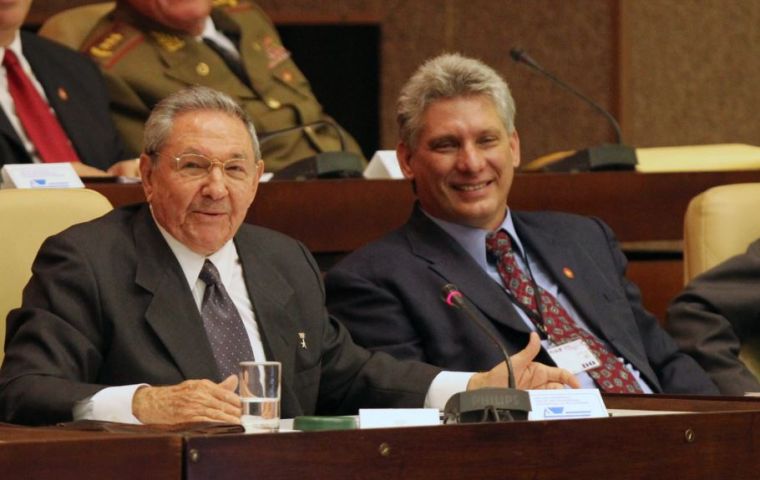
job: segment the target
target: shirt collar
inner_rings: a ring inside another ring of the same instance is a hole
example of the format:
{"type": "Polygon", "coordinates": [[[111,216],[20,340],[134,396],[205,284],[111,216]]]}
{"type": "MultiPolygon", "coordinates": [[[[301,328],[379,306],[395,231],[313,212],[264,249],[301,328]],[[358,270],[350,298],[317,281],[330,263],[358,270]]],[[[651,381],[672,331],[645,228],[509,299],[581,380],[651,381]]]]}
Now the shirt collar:
{"type": "MultiPolygon", "coordinates": [[[[423,213],[459,243],[476,261],[484,270],[488,264],[485,242],[486,236],[491,231],[483,229],[450,222],[432,216],[423,210],[423,213]]],[[[524,250],[515,228],[511,214],[511,210],[508,209],[505,217],[502,223],[496,230],[503,229],[509,234],[513,242],[513,246],[521,256],[524,250]]]]}
{"type": "Polygon", "coordinates": [[[238,256],[234,243],[232,239],[227,242],[218,250],[211,255],[205,256],[194,252],[174,237],[159,224],[156,222],[157,227],[167,243],[169,247],[177,259],[191,289],[195,286],[204,263],[206,259],[210,260],[218,270],[222,284],[229,285],[232,277],[234,262],[238,260],[238,256]]]}

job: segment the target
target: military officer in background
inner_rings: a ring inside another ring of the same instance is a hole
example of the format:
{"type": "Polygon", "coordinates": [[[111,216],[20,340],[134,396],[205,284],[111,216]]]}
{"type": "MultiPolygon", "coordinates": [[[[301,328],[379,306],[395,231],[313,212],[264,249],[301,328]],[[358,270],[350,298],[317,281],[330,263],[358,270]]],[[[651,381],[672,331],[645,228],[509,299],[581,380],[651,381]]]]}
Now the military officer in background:
{"type": "MultiPolygon", "coordinates": [[[[203,85],[225,92],[239,102],[251,117],[262,138],[262,152],[267,170],[275,172],[295,161],[326,151],[341,150],[341,134],[347,150],[362,155],[354,139],[326,115],[313,93],[307,80],[290,57],[269,18],[257,5],[247,0],[186,0],[182,2],[168,2],[164,0],[117,0],[115,9],[104,15],[78,45],[68,45],[86,53],[98,63],[106,78],[111,98],[114,120],[132,154],[141,151],[143,126],[153,106],[164,97],[188,85],[203,85]],[[291,127],[294,131],[272,134],[291,127]]],[[[81,28],[73,21],[62,28],[81,28]]]]}

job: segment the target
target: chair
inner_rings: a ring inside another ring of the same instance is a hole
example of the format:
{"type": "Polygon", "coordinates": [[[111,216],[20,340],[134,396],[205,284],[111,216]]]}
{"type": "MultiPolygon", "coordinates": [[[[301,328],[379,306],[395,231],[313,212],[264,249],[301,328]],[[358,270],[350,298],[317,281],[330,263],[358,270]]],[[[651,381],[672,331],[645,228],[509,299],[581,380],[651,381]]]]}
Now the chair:
{"type": "Polygon", "coordinates": [[[112,10],[115,6],[115,2],[105,2],[79,6],[65,10],[53,15],[46,20],[38,32],[39,35],[56,41],[76,50],[79,50],[84,41],[100,19],[112,10]]]}
{"type": "Polygon", "coordinates": [[[0,339],[0,363],[3,358],[6,320],[9,311],[20,306],[22,290],[31,276],[31,265],[43,241],[48,237],[74,224],[86,221],[102,215],[111,210],[112,206],[106,197],[95,191],[83,189],[61,189],[39,190],[17,189],[19,190],[0,190],[0,217],[2,224],[0,232],[0,339]]]}
{"type": "MultiPolygon", "coordinates": [[[[692,278],[733,256],[745,252],[749,244],[760,237],[760,222],[757,217],[760,210],[760,182],[719,186],[709,189],[693,198],[688,205],[684,223],[684,280],[687,284],[692,278]]],[[[760,378],[760,338],[742,338],[740,358],[754,375],[760,378]]]]}

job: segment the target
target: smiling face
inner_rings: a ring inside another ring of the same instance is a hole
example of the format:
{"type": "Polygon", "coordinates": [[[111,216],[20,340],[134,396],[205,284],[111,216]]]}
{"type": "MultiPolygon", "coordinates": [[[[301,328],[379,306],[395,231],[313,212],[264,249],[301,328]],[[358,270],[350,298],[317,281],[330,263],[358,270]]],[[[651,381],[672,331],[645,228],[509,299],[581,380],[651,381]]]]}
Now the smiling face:
{"type": "Polygon", "coordinates": [[[180,114],[175,117],[172,129],[155,163],[144,153],[139,160],[145,193],[157,222],[175,238],[192,250],[202,255],[208,255],[218,250],[233,237],[244,220],[248,209],[254,199],[260,177],[264,170],[262,161],[256,160],[250,135],[242,121],[231,115],[219,111],[201,110],[180,114]],[[221,168],[215,165],[209,174],[198,177],[187,177],[178,171],[174,157],[188,153],[200,154],[209,158],[223,161],[234,158],[244,158],[249,164],[251,175],[246,179],[236,179],[224,174],[221,168]]]}
{"type": "Polygon", "coordinates": [[[202,32],[205,20],[209,15],[212,8],[212,0],[122,0],[126,3],[145,16],[172,29],[184,31],[192,35],[198,35],[202,32]]]}
{"type": "Polygon", "coordinates": [[[437,100],[427,107],[422,117],[421,127],[415,151],[403,143],[397,147],[397,156],[405,176],[414,180],[418,199],[423,209],[432,216],[451,222],[489,230],[497,228],[506,216],[507,200],[516,167],[520,163],[519,140],[517,132],[509,133],[500,119],[498,112],[490,98],[482,95],[468,96],[437,100]]]}

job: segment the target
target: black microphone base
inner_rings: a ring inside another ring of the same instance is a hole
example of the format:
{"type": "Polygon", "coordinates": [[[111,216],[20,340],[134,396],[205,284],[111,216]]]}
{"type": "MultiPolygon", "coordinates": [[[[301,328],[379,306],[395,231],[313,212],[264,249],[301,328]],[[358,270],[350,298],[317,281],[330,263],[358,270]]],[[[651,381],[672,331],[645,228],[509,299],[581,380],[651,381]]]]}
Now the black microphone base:
{"type": "Polygon", "coordinates": [[[553,172],[598,171],[625,170],[634,170],[637,163],[636,153],[634,149],[628,146],[619,144],[605,144],[603,145],[581,150],[567,157],[562,158],[543,167],[542,171],[553,172]]]}
{"type": "Polygon", "coordinates": [[[334,152],[322,152],[318,154],[295,162],[280,170],[273,175],[272,180],[300,180],[323,179],[356,178],[361,178],[365,164],[363,159],[357,155],[349,152],[336,151],[334,152]]]}
{"type": "Polygon", "coordinates": [[[527,391],[508,388],[486,388],[476,390],[461,392],[454,395],[448,400],[444,409],[445,423],[472,423],[505,422],[519,420],[526,420],[531,408],[530,398],[527,391]]]}

